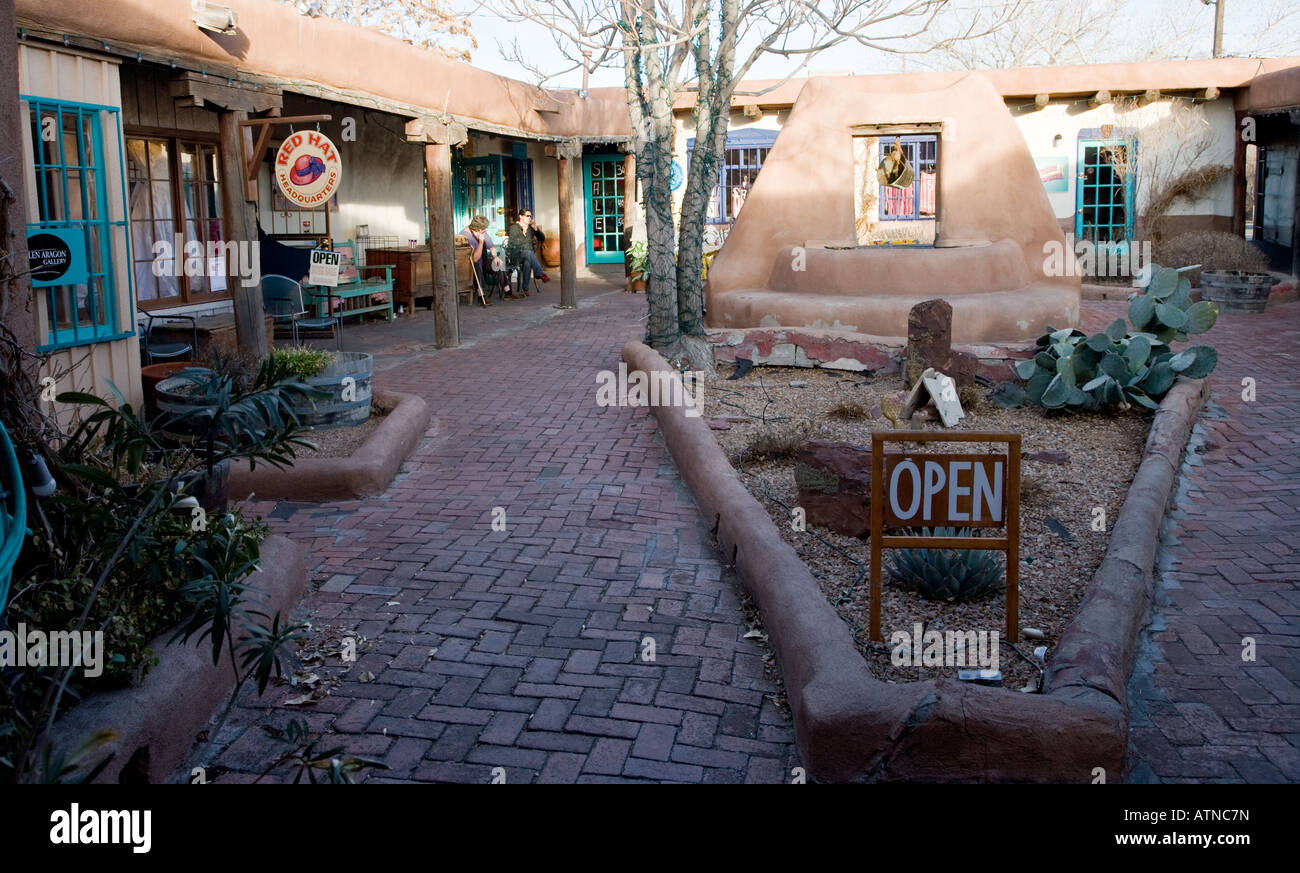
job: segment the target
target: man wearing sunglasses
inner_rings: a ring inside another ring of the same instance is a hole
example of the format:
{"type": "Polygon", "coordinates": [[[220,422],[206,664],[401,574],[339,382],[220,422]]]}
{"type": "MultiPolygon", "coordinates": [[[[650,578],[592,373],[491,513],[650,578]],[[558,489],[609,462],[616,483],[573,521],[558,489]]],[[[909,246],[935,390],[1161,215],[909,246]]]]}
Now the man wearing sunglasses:
{"type": "Polygon", "coordinates": [[[508,237],[506,246],[508,266],[512,269],[518,268],[521,272],[521,288],[524,296],[529,296],[533,276],[540,278],[543,283],[551,281],[536,255],[535,248],[544,238],[534,225],[531,210],[521,210],[517,221],[511,223],[508,229],[508,237]]]}

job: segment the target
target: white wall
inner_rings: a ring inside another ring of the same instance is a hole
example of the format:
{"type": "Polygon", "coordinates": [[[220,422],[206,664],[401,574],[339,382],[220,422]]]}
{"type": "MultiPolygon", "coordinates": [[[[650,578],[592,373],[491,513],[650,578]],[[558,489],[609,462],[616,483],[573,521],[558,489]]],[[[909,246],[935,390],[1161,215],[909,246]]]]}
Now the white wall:
{"type": "MultiPolygon", "coordinates": [[[[1146,148],[1168,125],[1173,103],[1166,99],[1132,111],[1116,113],[1114,103],[1093,108],[1084,103],[1053,102],[1041,110],[1012,111],[1033,158],[1058,157],[1068,159],[1068,190],[1064,192],[1047,192],[1057,219],[1072,220],[1076,209],[1078,143],[1080,130],[1113,124],[1119,129],[1136,129],[1139,149],[1139,209],[1144,208],[1147,191],[1143,183],[1143,169],[1152,158],[1144,149],[1143,129],[1149,131],[1146,148]]],[[[1196,165],[1232,164],[1236,137],[1235,120],[1231,99],[1221,99],[1197,104],[1215,141],[1213,147],[1196,165]]],[[[1174,203],[1169,215],[1208,215],[1231,216],[1233,212],[1233,186],[1231,177],[1225,177],[1215,184],[1204,198],[1174,203]]],[[[1153,160],[1171,162],[1175,146],[1166,140],[1161,155],[1153,160]]]]}

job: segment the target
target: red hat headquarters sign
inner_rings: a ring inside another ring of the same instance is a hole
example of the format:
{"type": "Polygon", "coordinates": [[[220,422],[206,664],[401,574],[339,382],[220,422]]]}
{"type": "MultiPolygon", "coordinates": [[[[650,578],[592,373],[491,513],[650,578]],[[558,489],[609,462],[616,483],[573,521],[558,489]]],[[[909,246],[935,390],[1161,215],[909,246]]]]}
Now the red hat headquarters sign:
{"type": "Polygon", "coordinates": [[[341,176],[341,162],[337,148],[325,134],[317,132],[294,133],[284,140],[276,154],[275,173],[279,188],[289,200],[304,208],[315,208],[325,203],[336,192],[341,176]]]}

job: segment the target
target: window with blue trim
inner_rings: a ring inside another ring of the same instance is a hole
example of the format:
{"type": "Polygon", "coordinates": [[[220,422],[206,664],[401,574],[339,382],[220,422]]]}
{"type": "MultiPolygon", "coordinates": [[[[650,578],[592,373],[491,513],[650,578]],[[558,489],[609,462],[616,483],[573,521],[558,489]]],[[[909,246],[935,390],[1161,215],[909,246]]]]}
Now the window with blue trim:
{"type": "Polygon", "coordinates": [[[119,331],[112,249],[116,238],[125,244],[125,221],[113,221],[109,218],[107,192],[111,182],[107,170],[102,119],[107,114],[118,124],[116,108],[24,97],[28,107],[34,169],[33,184],[39,220],[27,226],[29,235],[44,229],[70,231],[81,236],[86,256],[87,277],[84,283],[33,288],[35,294],[44,301],[49,327],[43,351],[95,343],[130,335],[119,331]]]}
{"type": "MultiPolygon", "coordinates": [[[[719,170],[718,182],[711,193],[707,213],[707,224],[731,224],[739,213],[761,170],[764,161],[775,143],[777,131],[769,130],[740,130],[728,133],[722,165],[719,170]]],[[[693,156],[695,141],[694,137],[687,142],[688,154],[693,156]]]]}

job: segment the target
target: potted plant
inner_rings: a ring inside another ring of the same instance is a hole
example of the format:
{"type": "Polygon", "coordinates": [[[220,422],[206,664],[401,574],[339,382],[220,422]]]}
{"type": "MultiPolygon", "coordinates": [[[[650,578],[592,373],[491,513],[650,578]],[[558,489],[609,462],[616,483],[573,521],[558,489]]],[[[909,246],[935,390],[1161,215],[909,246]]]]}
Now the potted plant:
{"type": "Polygon", "coordinates": [[[649,267],[648,246],[645,241],[637,241],[630,246],[625,255],[625,259],[629,267],[628,280],[629,291],[636,293],[645,292],[649,279],[649,267]]]}

